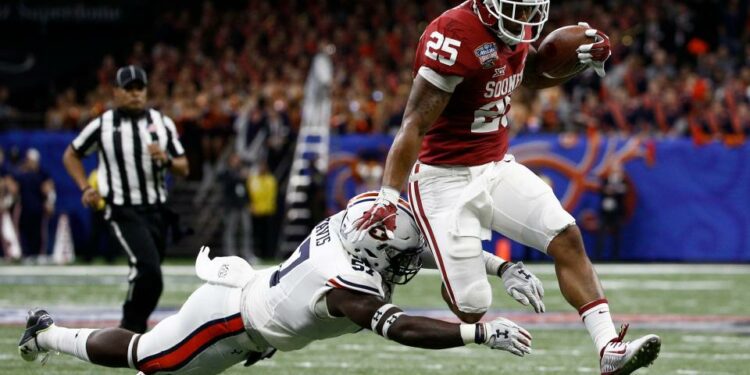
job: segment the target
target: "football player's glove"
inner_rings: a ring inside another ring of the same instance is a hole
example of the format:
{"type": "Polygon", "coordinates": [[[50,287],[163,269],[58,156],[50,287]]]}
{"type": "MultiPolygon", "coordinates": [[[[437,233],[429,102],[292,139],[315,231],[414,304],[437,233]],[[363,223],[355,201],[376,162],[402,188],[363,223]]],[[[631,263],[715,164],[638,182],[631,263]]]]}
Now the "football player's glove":
{"type": "Polygon", "coordinates": [[[606,73],[605,74],[604,64],[611,54],[610,42],[608,36],[604,33],[591,27],[587,22],[579,22],[578,25],[587,28],[585,32],[586,36],[594,39],[594,43],[584,44],[578,47],[576,51],[580,62],[587,65],[593,69],[599,77],[604,77],[606,73]]]}
{"type": "Polygon", "coordinates": [[[542,313],[546,310],[542,300],[544,295],[544,289],[540,280],[526,268],[521,261],[510,266],[502,273],[501,277],[507,292],[516,300],[520,303],[526,306],[531,304],[536,313],[542,313]]]}
{"type": "Polygon", "coordinates": [[[396,228],[397,205],[400,196],[399,192],[395,189],[386,186],[382,187],[376,200],[370,209],[363,213],[361,217],[353,222],[352,226],[346,229],[345,235],[354,232],[353,239],[354,242],[361,241],[372,227],[382,225],[388,239],[394,239],[394,234],[393,232],[396,228]]]}
{"type": "Polygon", "coordinates": [[[484,327],[485,338],[483,344],[493,349],[505,350],[515,355],[522,357],[526,354],[531,354],[531,342],[532,338],[529,332],[515,323],[505,318],[499,318],[487,323],[481,323],[484,327]]]}

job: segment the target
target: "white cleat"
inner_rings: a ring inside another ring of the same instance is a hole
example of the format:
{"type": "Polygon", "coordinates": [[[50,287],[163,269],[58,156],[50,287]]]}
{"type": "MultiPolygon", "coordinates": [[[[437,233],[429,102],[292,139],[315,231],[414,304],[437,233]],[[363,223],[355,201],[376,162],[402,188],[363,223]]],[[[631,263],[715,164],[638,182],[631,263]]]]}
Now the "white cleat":
{"type": "Polygon", "coordinates": [[[602,375],[623,375],[630,374],[640,368],[646,367],[650,366],[657,357],[659,353],[661,344],[661,340],[658,336],[651,334],[632,341],[626,342],[622,341],[628,329],[628,324],[622,326],[619,337],[608,343],[602,350],[600,354],[600,366],[602,375]]]}

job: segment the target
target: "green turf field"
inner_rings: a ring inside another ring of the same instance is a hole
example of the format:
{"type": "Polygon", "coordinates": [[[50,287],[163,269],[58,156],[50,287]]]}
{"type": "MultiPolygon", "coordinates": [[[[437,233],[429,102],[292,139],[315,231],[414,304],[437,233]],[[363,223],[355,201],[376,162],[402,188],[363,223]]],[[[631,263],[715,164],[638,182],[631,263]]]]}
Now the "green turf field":
{"type": "MultiPolygon", "coordinates": [[[[628,337],[634,338],[646,333],[656,333],[663,337],[662,353],[654,366],[637,373],[648,374],[704,375],[713,374],[750,374],[750,287],[750,267],[732,266],[604,265],[599,268],[616,321],[626,318],[632,323],[628,337]]],[[[277,354],[273,359],[261,362],[249,370],[239,365],[226,373],[233,374],[380,374],[384,373],[409,374],[598,374],[597,358],[588,335],[572,314],[573,310],[566,305],[557,288],[552,269],[549,265],[529,265],[545,284],[549,322],[536,320],[534,314],[517,314],[527,310],[502,292],[500,280],[493,282],[496,290],[492,312],[508,315],[528,328],[534,336],[532,356],[522,358],[476,346],[440,351],[429,351],[403,347],[366,332],[315,343],[298,352],[277,354]],[[561,316],[565,322],[552,322],[561,316]]],[[[103,309],[116,312],[126,292],[125,267],[27,268],[0,266],[0,307],[7,316],[31,306],[47,306],[53,313],[57,309],[87,314],[103,309]]],[[[24,362],[17,357],[16,346],[21,326],[0,324],[0,374],[135,374],[134,370],[112,370],[94,367],[71,357],[54,356],[45,367],[24,362]]],[[[433,273],[418,276],[411,284],[396,290],[395,303],[413,309],[445,309],[439,295],[439,277],[433,273]]],[[[188,265],[166,268],[165,291],[159,308],[176,308],[199,283],[188,265]]]]}

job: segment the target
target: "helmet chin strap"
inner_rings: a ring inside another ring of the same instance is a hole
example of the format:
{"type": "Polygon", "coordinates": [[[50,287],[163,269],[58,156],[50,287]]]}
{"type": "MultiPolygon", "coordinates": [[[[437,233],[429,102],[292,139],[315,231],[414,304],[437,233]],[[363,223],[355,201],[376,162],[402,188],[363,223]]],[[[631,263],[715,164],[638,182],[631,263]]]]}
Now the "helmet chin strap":
{"type": "Polygon", "coordinates": [[[473,10],[479,19],[481,23],[488,27],[490,30],[496,34],[496,36],[509,46],[513,46],[519,43],[517,40],[510,38],[503,33],[499,29],[501,20],[496,20],[495,24],[489,22],[485,22],[477,4],[477,0],[473,0],[473,10]]]}

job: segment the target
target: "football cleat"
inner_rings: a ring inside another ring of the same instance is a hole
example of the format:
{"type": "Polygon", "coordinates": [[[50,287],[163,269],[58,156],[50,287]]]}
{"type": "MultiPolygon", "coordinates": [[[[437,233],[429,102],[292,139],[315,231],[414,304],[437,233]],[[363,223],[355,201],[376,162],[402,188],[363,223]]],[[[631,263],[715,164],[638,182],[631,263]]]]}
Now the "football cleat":
{"type": "Polygon", "coordinates": [[[625,342],[623,340],[628,328],[627,324],[622,326],[619,336],[608,343],[602,350],[600,354],[600,366],[602,375],[623,375],[630,374],[637,369],[650,366],[657,357],[659,353],[661,344],[661,339],[657,336],[652,334],[645,336],[633,341],[625,342]]]}
{"type": "Polygon", "coordinates": [[[19,342],[18,349],[19,355],[26,361],[34,361],[40,353],[44,354],[42,361],[43,364],[49,355],[48,351],[42,348],[38,345],[37,338],[38,334],[50,328],[54,323],[52,318],[44,309],[33,309],[28,312],[26,328],[19,342]]]}

